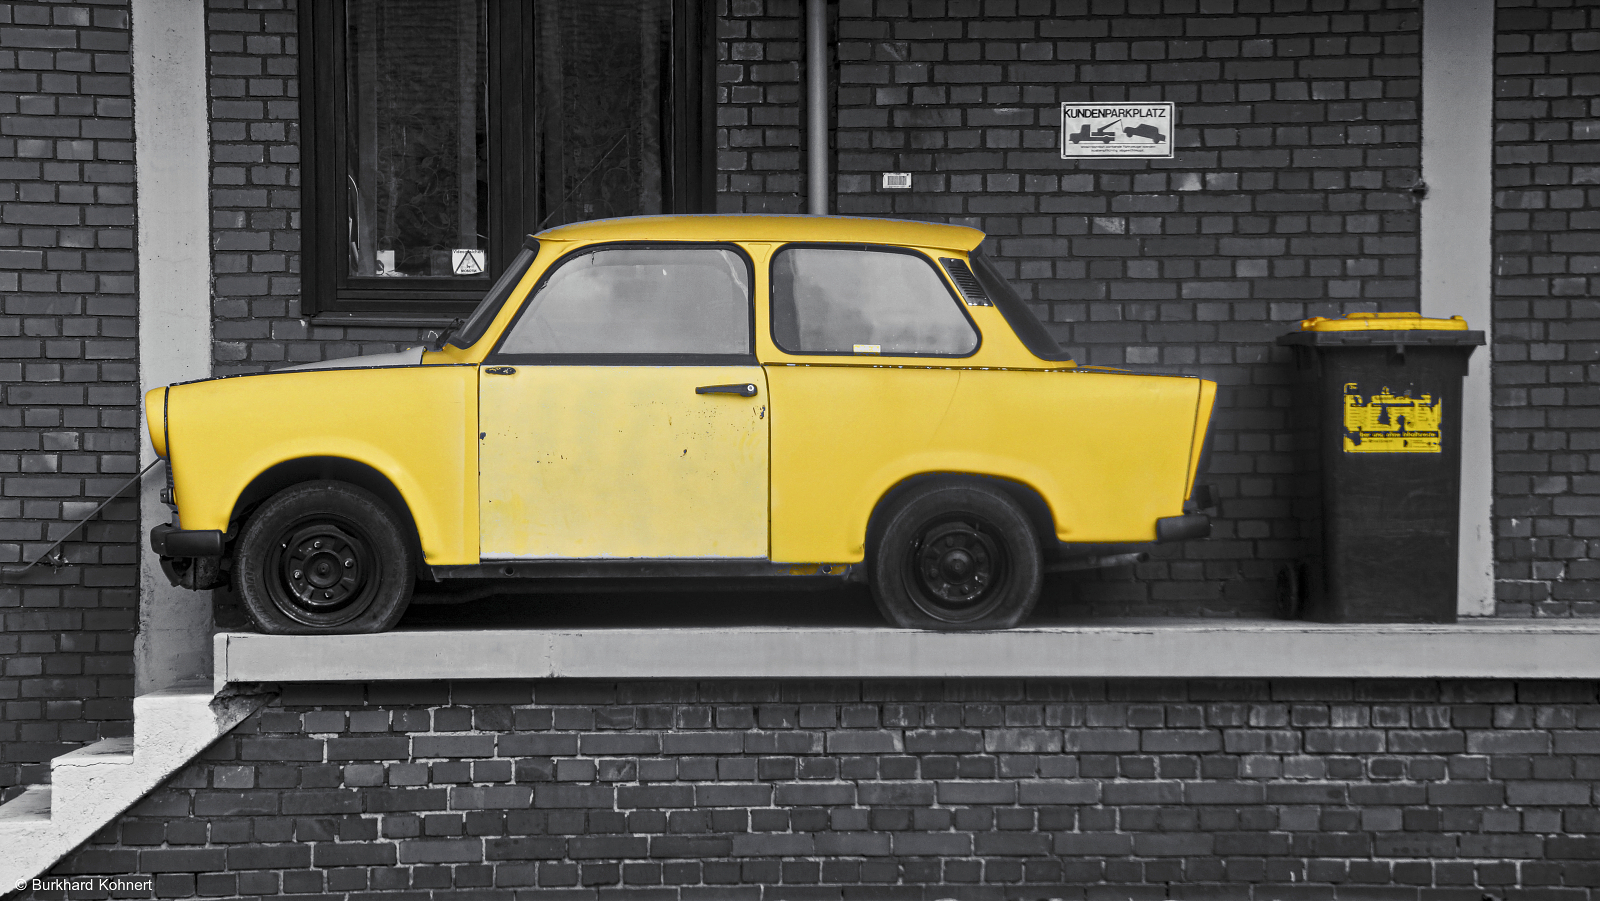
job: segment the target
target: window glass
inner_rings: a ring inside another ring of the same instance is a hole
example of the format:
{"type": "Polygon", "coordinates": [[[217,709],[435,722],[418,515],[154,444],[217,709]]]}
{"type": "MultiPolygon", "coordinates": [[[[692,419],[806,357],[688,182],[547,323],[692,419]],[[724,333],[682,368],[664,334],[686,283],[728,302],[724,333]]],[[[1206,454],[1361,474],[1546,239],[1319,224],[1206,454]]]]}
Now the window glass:
{"type": "Polygon", "coordinates": [[[670,58],[670,0],[584,0],[580,2],[545,2],[537,4],[537,97],[534,108],[541,184],[541,214],[537,230],[569,222],[663,212],[664,178],[662,150],[665,64],[670,58]]]}
{"type": "Polygon", "coordinates": [[[750,277],[747,262],[732,250],[716,248],[610,248],[586,253],[561,263],[529,301],[498,350],[502,354],[750,354],[750,277]]]}
{"type": "Polygon", "coordinates": [[[789,248],[779,252],[772,267],[772,312],[774,340],[782,350],[799,353],[904,355],[909,354],[966,355],[977,349],[978,335],[946,286],[925,258],[908,253],[851,249],[789,248]]]}
{"type": "Polygon", "coordinates": [[[346,0],[347,130],[345,136],[348,271],[351,276],[486,278],[488,218],[488,118],[486,106],[487,41],[485,0],[458,0],[440,3],[395,3],[378,0],[346,0]]]}

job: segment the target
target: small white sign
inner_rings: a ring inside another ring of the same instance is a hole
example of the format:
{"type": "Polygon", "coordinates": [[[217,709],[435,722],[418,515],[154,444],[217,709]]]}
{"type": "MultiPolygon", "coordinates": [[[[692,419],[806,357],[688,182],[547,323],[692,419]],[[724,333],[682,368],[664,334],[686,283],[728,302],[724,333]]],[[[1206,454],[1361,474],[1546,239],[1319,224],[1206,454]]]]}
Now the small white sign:
{"type": "Polygon", "coordinates": [[[1170,102],[1148,103],[1062,103],[1061,159],[1100,158],[1174,158],[1175,104],[1170,102]]]}
{"type": "Polygon", "coordinates": [[[451,250],[452,258],[452,272],[457,276],[483,274],[485,267],[484,250],[478,249],[455,249],[451,250]]]}
{"type": "Polygon", "coordinates": [[[905,172],[883,172],[881,184],[883,190],[909,190],[912,186],[911,173],[905,172]]]}

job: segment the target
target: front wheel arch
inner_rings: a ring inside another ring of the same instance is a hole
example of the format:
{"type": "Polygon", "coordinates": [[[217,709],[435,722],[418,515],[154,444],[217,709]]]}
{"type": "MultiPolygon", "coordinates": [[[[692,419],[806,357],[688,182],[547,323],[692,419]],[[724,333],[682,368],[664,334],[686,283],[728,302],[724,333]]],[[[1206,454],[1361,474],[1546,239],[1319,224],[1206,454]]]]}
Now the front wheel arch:
{"type": "Polygon", "coordinates": [[[260,504],[281,491],[294,485],[314,481],[330,481],[347,483],[370,492],[390,510],[405,528],[420,574],[424,565],[419,534],[409,505],[390,479],[380,471],[366,463],[344,457],[314,456],[283,461],[268,468],[254,478],[239,495],[230,514],[228,534],[231,541],[237,534],[238,528],[260,504]]]}

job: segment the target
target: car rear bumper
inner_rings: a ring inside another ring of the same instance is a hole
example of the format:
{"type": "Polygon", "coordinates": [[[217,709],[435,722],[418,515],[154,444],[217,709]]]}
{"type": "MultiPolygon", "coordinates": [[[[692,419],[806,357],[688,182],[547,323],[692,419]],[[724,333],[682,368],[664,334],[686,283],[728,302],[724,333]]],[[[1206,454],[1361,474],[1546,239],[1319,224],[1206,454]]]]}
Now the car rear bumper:
{"type": "Polygon", "coordinates": [[[1208,514],[1201,513],[1188,513],[1183,515],[1161,518],[1156,521],[1156,542],[1165,542],[1207,537],[1211,530],[1211,520],[1208,514]]]}

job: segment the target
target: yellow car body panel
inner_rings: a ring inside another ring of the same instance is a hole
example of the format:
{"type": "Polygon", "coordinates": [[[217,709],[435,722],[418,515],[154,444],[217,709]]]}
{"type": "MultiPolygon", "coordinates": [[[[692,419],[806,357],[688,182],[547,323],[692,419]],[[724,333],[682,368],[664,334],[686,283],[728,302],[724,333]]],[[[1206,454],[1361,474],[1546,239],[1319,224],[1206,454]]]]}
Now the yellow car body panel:
{"type": "Polygon", "coordinates": [[[477,368],[469,366],[412,366],[382,368],[276,372],[175,385],[166,390],[166,433],[181,524],[185,530],[228,530],[238,499],[254,479],[278,464],[311,457],[340,457],[370,466],[386,477],[404,499],[417,530],[426,562],[435,565],[478,563],[476,451],[477,368]]]}
{"type": "Polygon", "coordinates": [[[484,560],[545,559],[766,558],[767,549],[768,402],[764,374],[757,366],[551,366],[502,366],[505,371],[481,376],[481,547],[484,560]],[[697,386],[751,384],[755,394],[696,393],[697,386]]]}
{"type": "Polygon", "coordinates": [[[930,473],[970,473],[1026,484],[1045,500],[1055,521],[1055,537],[1066,542],[1131,542],[1155,540],[1155,519],[1181,515],[1187,493],[1193,418],[1202,380],[1080,371],[1009,371],[978,369],[785,365],[769,367],[773,409],[772,552],[774,561],[859,562],[863,557],[867,522],[878,501],[903,479],[930,473]]]}

